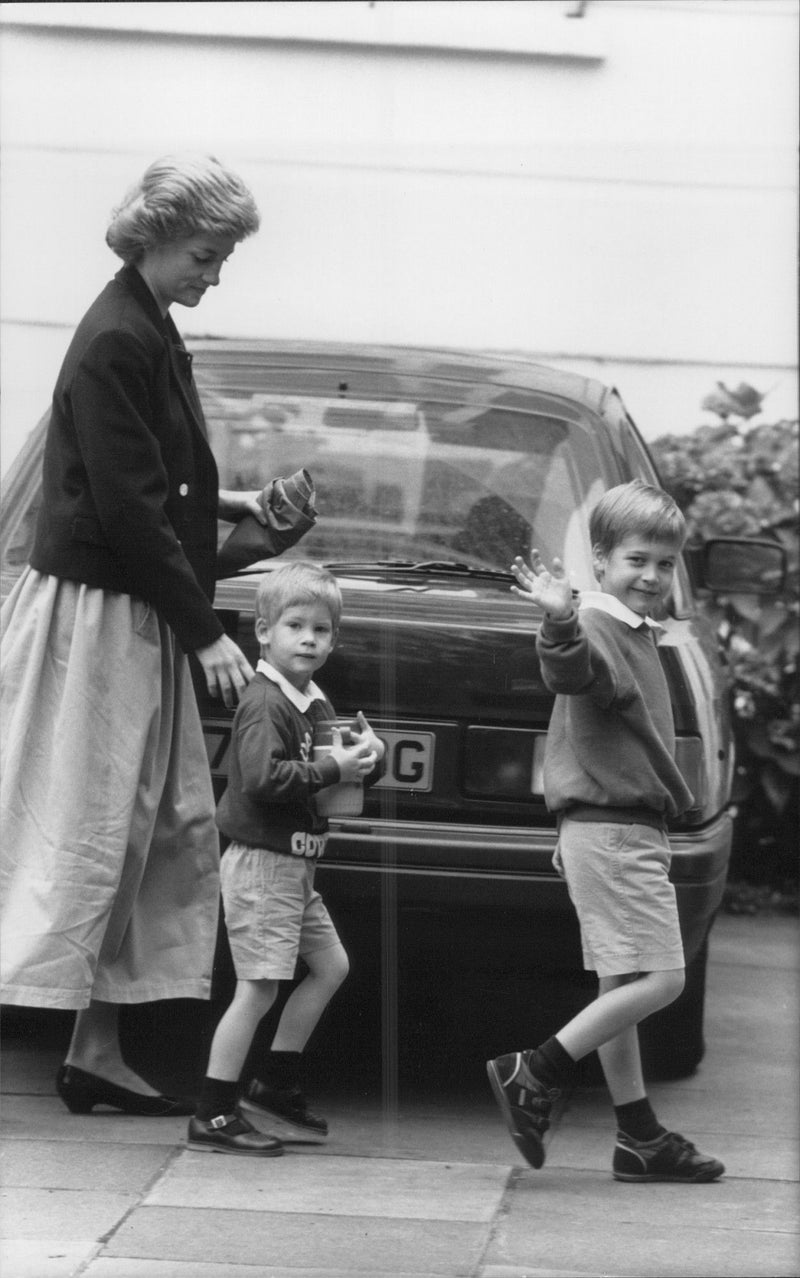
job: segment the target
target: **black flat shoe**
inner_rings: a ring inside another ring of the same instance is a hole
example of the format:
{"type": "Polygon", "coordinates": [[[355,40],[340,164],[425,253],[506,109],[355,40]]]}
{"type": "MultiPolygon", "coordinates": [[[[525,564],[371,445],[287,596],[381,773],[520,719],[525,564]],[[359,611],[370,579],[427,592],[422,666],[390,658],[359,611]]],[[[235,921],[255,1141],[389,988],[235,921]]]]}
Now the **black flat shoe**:
{"type": "Polygon", "coordinates": [[[56,1076],[56,1091],[72,1114],[89,1114],[96,1105],[105,1105],[131,1115],[155,1117],[175,1117],[193,1114],[196,1107],[192,1101],[163,1095],[149,1096],[140,1094],[110,1082],[74,1066],[62,1064],[56,1076]]]}
{"type": "Polygon", "coordinates": [[[232,1113],[216,1117],[208,1121],[200,1120],[196,1116],[191,1118],[188,1126],[187,1147],[202,1152],[215,1152],[234,1155],[269,1157],[284,1155],[283,1143],[274,1136],[263,1133],[250,1124],[238,1110],[232,1113]]]}

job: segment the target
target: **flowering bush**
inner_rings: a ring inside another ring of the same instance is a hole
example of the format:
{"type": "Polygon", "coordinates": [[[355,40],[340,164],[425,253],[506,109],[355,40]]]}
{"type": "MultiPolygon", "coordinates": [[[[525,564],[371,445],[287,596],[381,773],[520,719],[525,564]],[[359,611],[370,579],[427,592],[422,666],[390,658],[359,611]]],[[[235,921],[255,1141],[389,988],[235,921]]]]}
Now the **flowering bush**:
{"type": "Polygon", "coordinates": [[[686,514],[691,544],[715,536],[757,536],[779,540],[787,552],[788,570],[784,592],[777,598],[762,599],[753,595],[710,596],[701,603],[715,623],[729,665],[737,754],[735,801],[738,808],[730,875],[797,895],[798,780],[800,776],[800,682],[798,675],[800,584],[798,577],[798,422],[789,421],[746,427],[725,421],[718,426],[700,426],[688,435],[667,435],[650,445],[664,484],[686,514]]]}

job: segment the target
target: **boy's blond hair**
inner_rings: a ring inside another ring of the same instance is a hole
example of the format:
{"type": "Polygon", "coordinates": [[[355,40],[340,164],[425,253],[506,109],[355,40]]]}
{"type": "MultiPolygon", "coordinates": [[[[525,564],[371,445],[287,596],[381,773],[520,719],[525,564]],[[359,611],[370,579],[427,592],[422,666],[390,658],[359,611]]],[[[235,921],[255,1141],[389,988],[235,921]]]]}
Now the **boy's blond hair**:
{"type": "Polygon", "coordinates": [[[623,540],[630,535],[640,535],[651,541],[662,541],[674,544],[677,551],[682,547],[686,537],[686,521],[676,502],[663,490],[638,479],[615,487],[606,492],[591,513],[589,527],[591,545],[607,555],[623,540]]]}
{"type": "Polygon", "coordinates": [[[269,626],[275,624],[286,610],[293,606],[320,602],[327,608],[330,614],[334,632],[338,630],[342,609],[342,599],[340,587],[332,573],[311,561],[298,560],[289,562],[263,574],[258,586],[255,604],[255,620],[264,619],[269,626]]]}

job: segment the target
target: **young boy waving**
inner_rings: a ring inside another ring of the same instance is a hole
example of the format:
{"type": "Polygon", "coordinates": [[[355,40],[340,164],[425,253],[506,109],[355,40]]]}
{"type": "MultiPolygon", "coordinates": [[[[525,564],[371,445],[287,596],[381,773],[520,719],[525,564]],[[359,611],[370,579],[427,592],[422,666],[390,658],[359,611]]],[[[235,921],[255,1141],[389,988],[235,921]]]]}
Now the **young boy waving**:
{"type": "Polygon", "coordinates": [[[576,1062],[597,1049],[615,1110],[618,1132],[612,1167],[614,1178],[627,1181],[709,1182],[725,1173],[721,1162],[702,1154],[684,1136],[664,1130],[652,1110],[643,1080],[637,1025],[643,1018],[673,1002],[684,988],[685,964],[674,889],[669,880],[670,852],[665,822],[690,808],[693,799],[674,760],[674,727],[667,685],[658,656],[651,614],[668,595],[686,530],[682,514],[666,492],[637,480],[609,490],[591,513],[590,528],[594,572],[601,591],[585,593],[576,612],[571,586],[559,559],[548,569],[534,549],[529,567],[519,557],[511,568],[518,584],[511,589],[545,610],[537,642],[544,684],[557,695],[549,728],[544,780],[546,803],[557,814],[559,838],[553,864],[565,880],[579,919],[585,968],[598,972],[599,997],[536,1049],[507,1054],[486,1063],[492,1088],[515,1144],[533,1168],[544,1164],[543,1138],[554,1100],[576,1079],[576,1062]]]}

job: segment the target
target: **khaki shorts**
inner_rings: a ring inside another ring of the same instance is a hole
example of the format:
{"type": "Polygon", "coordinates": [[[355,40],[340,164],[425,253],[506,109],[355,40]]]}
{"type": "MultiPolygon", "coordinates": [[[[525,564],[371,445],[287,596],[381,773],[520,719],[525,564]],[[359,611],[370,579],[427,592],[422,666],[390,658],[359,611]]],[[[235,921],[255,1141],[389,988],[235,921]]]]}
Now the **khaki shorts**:
{"type": "Polygon", "coordinates": [[[340,944],[339,937],[320,895],[314,888],[316,861],[233,842],[222,856],[221,882],[227,932],[237,978],[241,980],[288,980],[293,979],[298,959],[340,944]]]}
{"type": "Polygon", "coordinates": [[[553,864],[565,880],[579,919],[585,968],[603,976],[683,969],[685,962],[674,889],[668,877],[671,855],[666,834],[648,825],[583,822],[563,818],[553,864]]]}

